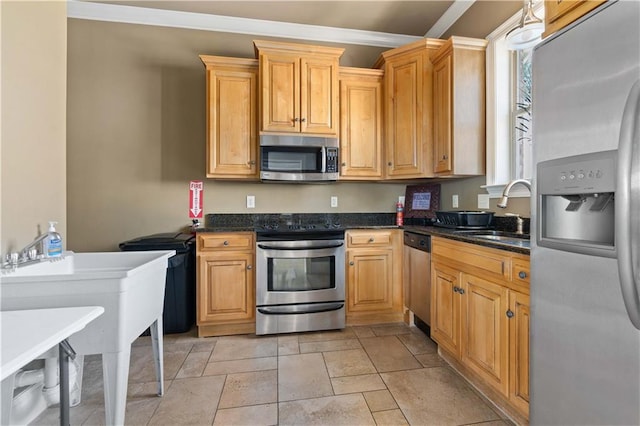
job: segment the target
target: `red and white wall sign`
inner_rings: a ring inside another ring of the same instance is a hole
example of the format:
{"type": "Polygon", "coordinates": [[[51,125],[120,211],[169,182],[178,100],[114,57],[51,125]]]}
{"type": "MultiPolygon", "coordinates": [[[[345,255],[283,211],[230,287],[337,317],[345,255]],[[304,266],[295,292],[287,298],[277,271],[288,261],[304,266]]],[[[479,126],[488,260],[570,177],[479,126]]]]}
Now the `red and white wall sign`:
{"type": "Polygon", "coordinates": [[[194,180],[190,182],[189,193],[189,218],[194,219],[203,217],[203,182],[198,180],[194,180]]]}

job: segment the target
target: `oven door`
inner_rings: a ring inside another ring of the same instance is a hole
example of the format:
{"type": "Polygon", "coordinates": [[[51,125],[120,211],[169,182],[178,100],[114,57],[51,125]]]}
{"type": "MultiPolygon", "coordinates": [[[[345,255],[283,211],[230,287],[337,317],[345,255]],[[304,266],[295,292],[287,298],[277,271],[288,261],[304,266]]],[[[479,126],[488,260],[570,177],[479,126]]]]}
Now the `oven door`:
{"type": "Polygon", "coordinates": [[[265,241],[257,243],[256,276],[256,303],[257,307],[277,305],[310,304],[329,302],[345,302],[345,249],[343,240],[310,240],[308,241],[265,241]]]}

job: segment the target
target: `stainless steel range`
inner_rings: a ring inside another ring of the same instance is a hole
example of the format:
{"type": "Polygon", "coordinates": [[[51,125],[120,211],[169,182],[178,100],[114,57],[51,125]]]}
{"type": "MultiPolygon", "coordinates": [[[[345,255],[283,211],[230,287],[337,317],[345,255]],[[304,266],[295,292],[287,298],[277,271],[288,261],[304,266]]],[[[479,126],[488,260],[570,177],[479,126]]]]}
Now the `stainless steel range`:
{"type": "Polygon", "coordinates": [[[345,255],[344,232],[337,224],[302,224],[283,226],[276,224],[269,224],[257,229],[256,256],[256,331],[258,335],[332,329],[340,329],[345,327],[345,255]]]}

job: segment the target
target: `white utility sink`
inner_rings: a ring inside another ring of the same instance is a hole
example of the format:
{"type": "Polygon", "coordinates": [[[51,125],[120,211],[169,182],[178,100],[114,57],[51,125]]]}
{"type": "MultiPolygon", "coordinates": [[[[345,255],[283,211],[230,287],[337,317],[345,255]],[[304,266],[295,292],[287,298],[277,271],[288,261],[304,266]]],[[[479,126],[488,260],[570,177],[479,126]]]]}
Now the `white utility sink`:
{"type": "Polygon", "coordinates": [[[159,395],[163,395],[162,319],[167,262],[176,252],[166,251],[80,253],[66,252],[61,260],[45,261],[21,267],[0,276],[0,311],[82,306],[104,306],[105,313],[68,340],[79,355],[102,354],[106,425],[124,425],[124,419],[131,343],[146,329],[151,326],[153,346],[159,395]]]}

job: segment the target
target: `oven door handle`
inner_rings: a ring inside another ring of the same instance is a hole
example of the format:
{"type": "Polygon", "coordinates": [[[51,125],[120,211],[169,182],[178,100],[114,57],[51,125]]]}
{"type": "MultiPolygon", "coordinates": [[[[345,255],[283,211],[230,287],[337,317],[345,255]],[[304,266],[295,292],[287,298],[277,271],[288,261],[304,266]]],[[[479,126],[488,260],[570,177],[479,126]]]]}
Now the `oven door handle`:
{"type": "Polygon", "coordinates": [[[327,303],[306,305],[303,309],[299,306],[295,307],[289,306],[280,306],[262,307],[256,308],[258,312],[265,315],[292,315],[327,312],[334,311],[344,308],[344,302],[339,302],[337,303],[327,303]]]}
{"type": "Polygon", "coordinates": [[[345,243],[341,242],[330,244],[326,244],[322,243],[317,245],[311,244],[297,246],[281,245],[277,243],[268,243],[270,244],[259,243],[257,244],[258,248],[262,249],[279,250],[311,250],[309,249],[317,250],[324,249],[337,248],[343,246],[345,243]]]}

